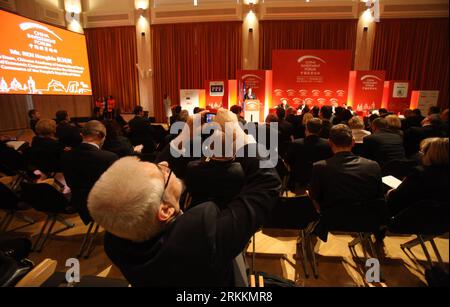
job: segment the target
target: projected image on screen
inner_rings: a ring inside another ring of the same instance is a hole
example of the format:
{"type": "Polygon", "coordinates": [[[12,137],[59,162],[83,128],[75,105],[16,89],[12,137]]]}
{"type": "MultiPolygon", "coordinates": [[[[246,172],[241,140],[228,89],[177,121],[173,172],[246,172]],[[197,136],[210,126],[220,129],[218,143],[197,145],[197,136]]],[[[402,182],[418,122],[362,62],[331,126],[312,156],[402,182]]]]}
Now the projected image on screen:
{"type": "Polygon", "coordinates": [[[79,34],[48,25],[0,10],[0,27],[1,31],[0,52],[0,94],[62,95],[92,95],[88,58],[85,39],[84,35],[79,34]]]}

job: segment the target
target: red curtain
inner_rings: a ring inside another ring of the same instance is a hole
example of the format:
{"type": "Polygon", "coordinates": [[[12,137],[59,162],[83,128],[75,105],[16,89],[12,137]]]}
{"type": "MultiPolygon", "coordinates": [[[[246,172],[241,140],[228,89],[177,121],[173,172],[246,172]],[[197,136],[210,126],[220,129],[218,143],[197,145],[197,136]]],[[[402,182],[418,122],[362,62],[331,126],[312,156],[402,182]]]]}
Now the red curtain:
{"type": "Polygon", "coordinates": [[[434,18],[432,19],[386,19],[377,24],[372,59],[372,69],[386,70],[386,76],[387,80],[411,80],[413,84],[413,90],[439,90],[439,105],[442,107],[448,107],[449,57],[449,43],[448,39],[449,25],[449,18],[434,18]]]}
{"type": "Polygon", "coordinates": [[[132,112],[135,106],[139,104],[139,83],[136,66],[138,62],[137,55],[136,30],[134,26],[127,26],[123,27],[93,28],[85,29],[90,65],[90,69],[94,98],[103,97],[112,95],[123,112],[132,112]]]}
{"type": "Polygon", "coordinates": [[[204,89],[204,80],[213,79],[236,79],[236,71],[241,68],[242,48],[242,22],[214,22],[212,23],[200,23],[155,25],[151,26],[154,67],[154,86],[155,116],[158,121],[164,120],[163,109],[163,96],[168,93],[174,105],[179,102],[179,89],[204,89]]]}
{"type": "Polygon", "coordinates": [[[355,51],[357,30],[357,20],[294,20],[290,21],[260,21],[260,35],[259,60],[261,69],[272,69],[272,51],[276,49],[345,49],[355,51]]]}

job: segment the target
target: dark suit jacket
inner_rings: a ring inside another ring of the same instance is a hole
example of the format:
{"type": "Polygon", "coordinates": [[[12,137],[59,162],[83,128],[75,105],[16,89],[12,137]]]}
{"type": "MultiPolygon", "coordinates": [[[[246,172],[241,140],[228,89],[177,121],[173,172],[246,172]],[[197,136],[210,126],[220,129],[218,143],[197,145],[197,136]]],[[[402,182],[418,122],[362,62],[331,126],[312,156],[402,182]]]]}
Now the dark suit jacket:
{"type": "Polygon", "coordinates": [[[105,171],[118,159],[117,155],[111,152],[101,150],[90,144],[83,143],[79,147],[75,148],[70,151],[63,154],[62,159],[62,166],[65,179],[72,193],[71,203],[78,211],[84,223],[88,224],[91,220],[87,207],[87,198],[90,191],[96,182],[105,171]]]}
{"type": "Polygon", "coordinates": [[[397,189],[388,194],[388,205],[392,216],[393,216],[417,202],[422,200],[449,201],[448,189],[449,187],[449,171],[448,167],[433,166],[427,167],[420,166],[415,168],[411,175],[406,177],[402,183],[397,189]]]}
{"type": "Polygon", "coordinates": [[[186,187],[192,198],[190,209],[196,205],[209,201],[215,202],[220,208],[224,208],[231,200],[239,194],[244,184],[245,179],[245,175],[240,163],[229,161],[216,161],[212,160],[207,162],[204,159],[195,161],[189,163],[187,167],[186,175],[184,180],[186,187]],[[208,177],[208,181],[204,179],[208,177]]]}
{"type": "Polygon", "coordinates": [[[81,132],[79,128],[72,124],[67,122],[61,122],[57,127],[56,132],[56,136],[61,143],[65,146],[74,148],[81,144],[82,142],[81,132]]]}
{"type": "Polygon", "coordinates": [[[407,156],[411,156],[417,153],[420,149],[420,144],[423,140],[427,138],[438,137],[447,137],[448,133],[444,125],[440,126],[429,125],[424,127],[413,127],[405,131],[404,142],[405,151],[407,156]]]}
{"type": "Polygon", "coordinates": [[[114,153],[120,158],[134,155],[134,149],[132,145],[129,140],[125,137],[121,136],[116,137],[118,138],[112,139],[108,139],[106,140],[104,145],[103,146],[103,150],[106,150],[114,153]]]}
{"type": "Polygon", "coordinates": [[[153,151],[155,146],[154,141],[154,130],[149,121],[143,117],[139,116],[135,116],[132,120],[130,120],[128,124],[130,129],[130,133],[129,135],[131,142],[133,146],[142,145],[145,147],[153,147],[153,150],[146,149],[146,151],[153,151]]]}
{"type": "Polygon", "coordinates": [[[32,142],[32,146],[26,151],[26,155],[31,164],[43,172],[47,173],[60,172],[61,170],[61,156],[64,150],[64,145],[57,140],[50,138],[37,136],[33,138],[32,142]]]}
{"type": "Polygon", "coordinates": [[[313,167],[310,188],[310,195],[320,206],[322,212],[338,206],[344,206],[347,204],[352,204],[362,201],[383,198],[383,189],[380,166],[375,162],[355,155],[349,152],[341,152],[329,159],[315,163],[313,167]]]}
{"type": "Polygon", "coordinates": [[[161,234],[146,242],[138,243],[119,238],[109,233],[105,234],[105,251],[114,264],[119,267],[126,279],[135,287],[154,286],[187,287],[218,287],[233,286],[233,259],[244,249],[252,235],[263,225],[276,201],[281,187],[280,180],[274,169],[260,169],[258,159],[251,159],[239,159],[245,174],[246,181],[241,193],[228,204],[226,209],[222,210],[215,204],[210,202],[199,205],[180,216],[166,227],[161,234]]]}
{"type": "Polygon", "coordinates": [[[333,125],[329,120],[323,119],[322,122],[322,128],[319,134],[320,137],[326,139],[330,138],[329,137],[330,131],[333,126],[333,125]]]}
{"type": "Polygon", "coordinates": [[[291,168],[291,179],[293,184],[298,184],[302,187],[306,187],[310,181],[313,164],[318,161],[325,160],[334,156],[327,140],[321,138],[315,135],[311,135],[303,139],[296,140],[289,146],[288,155],[288,162],[291,168]]]}
{"type": "Polygon", "coordinates": [[[405,152],[403,145],[403,141],[402,137],[398,134],[391,132],[387,130],[383,130],[383,131],[367,136],[363,139],[363,156],[368,159],[376,161],[382,167],[387,163],[394,160],[402,160],[406,159],[405,152]]]}

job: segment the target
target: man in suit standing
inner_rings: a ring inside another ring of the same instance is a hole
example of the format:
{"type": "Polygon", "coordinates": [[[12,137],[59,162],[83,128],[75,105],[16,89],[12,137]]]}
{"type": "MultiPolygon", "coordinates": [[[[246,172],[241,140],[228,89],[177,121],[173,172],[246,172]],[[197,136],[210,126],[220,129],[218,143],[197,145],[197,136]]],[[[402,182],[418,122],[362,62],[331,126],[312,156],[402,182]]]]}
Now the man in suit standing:
{"type": "Polygon", "coordinates": [[[256,94],[254,94],[252,88],[250,88],[246,91],[248,92],[244,95],[244,100],[253,100],[257,99],[256,96],[256,94]]]}
{"type": "MultiPolygon", "coordinates": [[[[380,168],[377,162],[354,155],[351,151],[355,143],[353,138],[351,129],[347,125],[340,124],[333,127],[330,132],[329,144],[334,155],[332,158],[315,163],[313,167],[309,194],[319,211],[323,213],[329,210],[363,201],[373,200],[383,198],[383,187],[380,168]]],[[[316,228],[316,232],[323,241],[326,241],[328,231],[326,225],[320,225],[316,228]]]]}
{"type": "Polygon", "coordinates": [[[92,220],[87,209],[87,198],[91,189],[103,173],[118,159],[117,155],[111,152],[101,150],[106,136],[106,129],[102,123],[97,121],[90,121],[83,127],[82,132],[83,141],[81,145],[62,155],[62,168],[67,184],[70,188],[72,193],[71,203],[78,211],[81,218],[86,225],[92,220]]]}
{"type": "Polygon", "coordinates": [[[401,136],[393,131],[389,130],[388,124],[385,118],[380,117],[374,120],[372,124],[372,130],[373,134],[365,137],[364,136],[362,149],[364,157],[378,162],[381,167],[394,160],[406,160],[405,150],[403,144],[403,140],[401,136]]]}
{"type": "Polygon", "coordinates": [[[301,190],[298,192],[304,192],[304,188],[308,186],[311,176],[313,163],[331,158],[333,154],[330,147],[328,140],[319,137],[319,134],[322,128],[322,121],[316,118],[309,121],[306,126],[306,137],[303,139],[297,139],[289,146],[288,155],[288,162],[291,167],[292,172],[291,175],[292,184],[301,190]]]}

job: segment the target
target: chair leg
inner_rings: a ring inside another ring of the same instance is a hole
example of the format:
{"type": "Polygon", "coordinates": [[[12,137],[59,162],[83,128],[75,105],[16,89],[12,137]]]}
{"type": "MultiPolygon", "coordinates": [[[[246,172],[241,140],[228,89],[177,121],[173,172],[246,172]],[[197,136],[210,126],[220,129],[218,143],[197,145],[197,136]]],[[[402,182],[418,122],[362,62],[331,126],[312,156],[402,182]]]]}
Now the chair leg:
{"type": "Polygon", "coordinates": [[[55,216],[51,216],[50,219],[51,219],[51,223],[49,228],[47,232],[46,232],[42,241],[40,245],[37,250],[37,252],[41,252],[43,250],[44,246],[48,239],[51,234],[51,232],[53,229],[56,223],[57,217],[55,216]]]}
{"type": "Polygon", "coordinates": [[[14,215],[14,213],[12,212],[7,212],[7,213],[0,223],[0,233],[6,232],[13,219],[14,215]]]}
{"type": "Polygon", "coordinates": [[[20,213],[16,213],[15,215],[18,219],[23,221],[29,223],[30,225],[35,223],[35,221],[29,217],[27,216],[25,216],[20,213]]]}
{"type": "Polygon", "coordinates": [[[84,258],[87,259],[89,258],[95,248],[95,244],[94,246],[93,243],[98,233],[100,225],[96,225],[95,229],[91,237],[91,239],[87,249],[87,253],[84,258]]]}
{"type": "Polygon", "coordinates": [[[33,247],[32,248],[33,251],[37,251],[38,246],[44,233],[51,218],[51,216],[47,216],[46,220],[38,236],[38,237],[35,242],[33,247]]]}
{"type": "Polygon", "coordinates": [[[364,234],[362,233],[358,233],[358,235],[360,239],[361,244],[365,260],[366,259],[368,259],[366,248],[364,244],[364,234]]]}
{"type": "Polygon", "coordinates": [[[314,276],[317,280],[318,276],[319,278],[317,265],[315,254],[314,247],[312,244],[311,236],[308,236],[308,239],[307,239],[309,247],[311,257],[312,261],[312,267],[314,276]]]}
{"type": "Polygon", "coordinates": [[[374,245],[374,242],[372,241],[371,234],[369,233],[367,234],[366,235],[366,240],[368,241],[371,251],[371,256],[374,258],[379,259],[379,257],[374,245]]]}
{"type": "Polygon", "coordinates": [[[306,278],[309,278],[309,274],[307,269],[307,265],[306,265],[308,261],[306,246],[307,242],[307,238],[305,234],[305,232],[302,228],[301,233],[301,239],[300,243],[302,248],[302,255],[303,259],[302,264],[306,278]]]}
{"type": "Polygon", "coordinates": [[[427,261],[431,269],[433,266],[433,264],[429,253],[425,245],[425,243],[422,236],[420,234],[418,237],[419,241],[420,239],[420,244],[422,248],[427,259],[427,261]]]}
{"type": "Polygon", "coordinates": [[[252,269],[251,267],[252,274],[255,274],[255,256],[256,248],[256,244],[255,240],[256,236],[254,233],[252,240],[252,246],[253,250],[252,255],[252,269]]]}
{"type": "Polygon", "coordinates": [[[444,268],[444,265],[443,260],[435,243],[434,238],[429,239],[429,240],[431,244],[435,254],[438,260],[439,266],[442,268],[444,268]]]}
{"type": "Polygon", "coordinates": [[[91,222],[89,225],[88,229],[83,239],[79,252],[77,256],[77,258],[82,258],[84,253],[87,242],[92,230],[93,226],[94,226],[94,222],[91,222]]]}
{"type": "Polygon", "coordinates": [[[403,244],[401,244],[401,249],[407,249],[409,250],[414,247],[420,244],[420,242],[419,238],[417,238],[412,240],[411,240],[403,244]]]}

